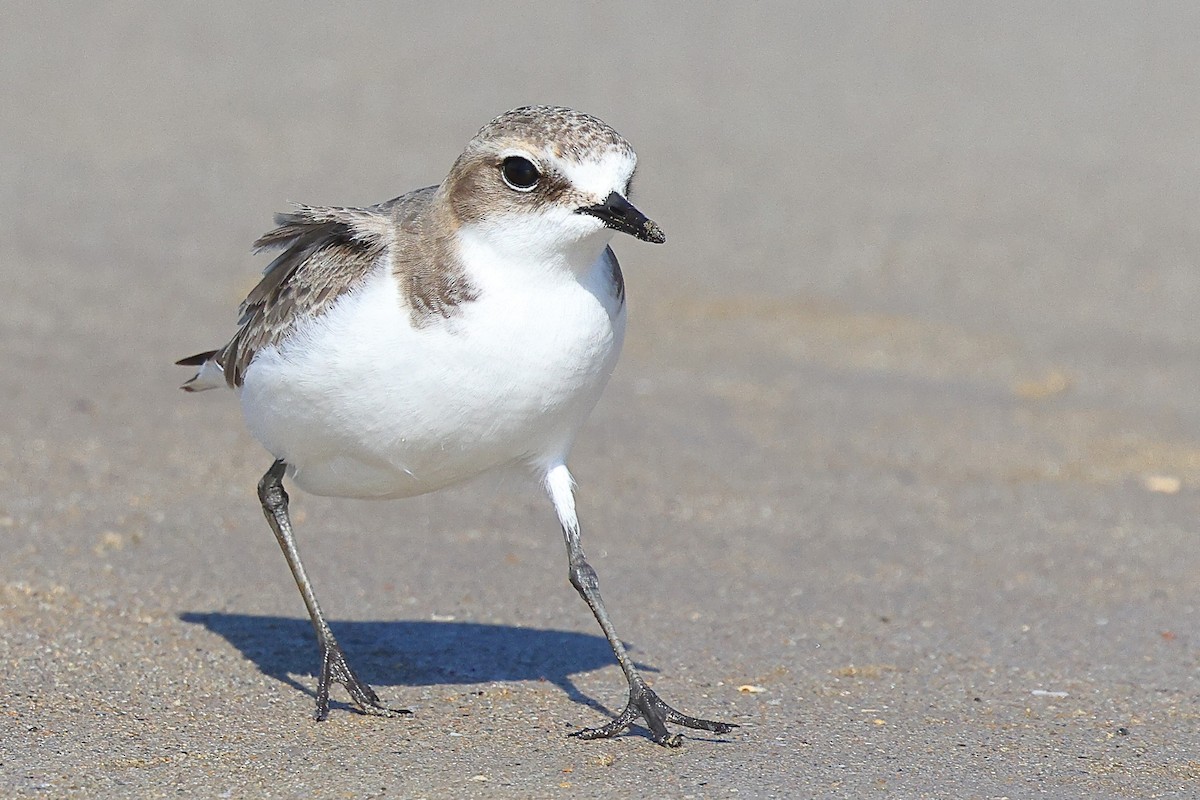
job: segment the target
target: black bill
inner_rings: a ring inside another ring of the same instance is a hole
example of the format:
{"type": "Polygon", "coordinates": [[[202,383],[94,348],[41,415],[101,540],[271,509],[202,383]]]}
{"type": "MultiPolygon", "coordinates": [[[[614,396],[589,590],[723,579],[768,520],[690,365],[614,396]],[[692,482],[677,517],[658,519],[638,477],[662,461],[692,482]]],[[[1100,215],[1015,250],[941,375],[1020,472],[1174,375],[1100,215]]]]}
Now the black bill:
{"type": "Polygon", "coordinates": [[[665,235],[656,223],[649,219],[620,194],[614,191],[608,197],[605,202],[597,205],[587,206],[576,209],[576,213],[591,215],[601,220],[609,228],[632,235],[641,240],[658,244],[665,243],[665,235]]]}

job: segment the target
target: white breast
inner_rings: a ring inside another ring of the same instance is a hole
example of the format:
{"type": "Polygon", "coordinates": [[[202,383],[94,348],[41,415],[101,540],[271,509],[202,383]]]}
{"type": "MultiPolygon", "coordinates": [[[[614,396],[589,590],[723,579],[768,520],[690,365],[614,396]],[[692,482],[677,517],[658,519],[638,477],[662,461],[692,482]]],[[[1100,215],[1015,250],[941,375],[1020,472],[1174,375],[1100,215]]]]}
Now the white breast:
{"type": "Polygon", "coordinates": [[[415,328],[386,259],[359,290],[346,294],[324,315],[298,327],[280,346],[263,350],[246,372],[240,398],[249,429],[273,454],[295,467],[294,480],[303,489],[318,494],[353,497],[402,497],[428,492],[511,462],[546,464],[565,457],[577,430],[598,399],[620,352],[625,315],[612,290],[612,255],[607,250],[581,278],[567,272],[550,275],[473,274],[480,296],[461,306],[450,319],[437,318],[415,328]]]}

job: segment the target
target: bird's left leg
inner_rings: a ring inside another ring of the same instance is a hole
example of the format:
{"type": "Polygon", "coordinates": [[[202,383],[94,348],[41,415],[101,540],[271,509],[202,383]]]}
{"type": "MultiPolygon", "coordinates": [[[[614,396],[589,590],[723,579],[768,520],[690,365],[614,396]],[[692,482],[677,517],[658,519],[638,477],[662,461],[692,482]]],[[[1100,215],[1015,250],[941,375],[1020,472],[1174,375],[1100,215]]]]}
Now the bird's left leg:
{"type": "Polygon", "coordinates": [[[667,723],[723,734],[738,726],[730,723],[706,720],[685,715],[666,704],[646,684],[617,635],[601,598],[596,572],[587,562],[580,540],[580,531],[574,504],[573,480],[565,465],[559,464],[550,469],[545,476],[545,484],[562,526],[568,555],[570,582],[589,606],[609,643],[629,685],[629,700],[624,710],[612,721],[600,727],[583,729],[570,735],[583,739],[609,738],[624,731],[639,718],[645,720],[653,740],[660,745],[675,747],[682,745],[682,736],[668,732],[667,723]]]}

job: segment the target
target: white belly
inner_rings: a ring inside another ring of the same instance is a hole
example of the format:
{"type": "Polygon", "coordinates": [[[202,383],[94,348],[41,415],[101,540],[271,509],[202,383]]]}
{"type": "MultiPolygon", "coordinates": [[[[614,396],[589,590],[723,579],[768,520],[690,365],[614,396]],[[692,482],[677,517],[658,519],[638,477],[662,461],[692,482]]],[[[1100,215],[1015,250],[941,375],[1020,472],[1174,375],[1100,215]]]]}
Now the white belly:
{"type": "Polygon", "coordinates": [[[240,399],[249,429],[269,451],[293,467],[295,484],[315,494],[354,497],[404,497],[428,492],[515,461],[543,466],[565,458],[576,432],[599,397],[620,352],[625,313],[609,295],[609,267],[603,256],[582,283],[570,276],[523,286],[484,285],[478,299],[464,304],[451,319],[436,318],[415,329],[385,263],[358,291],[346,295],[322,317],[300,326],[280,346],[262,350],[245,374],[240,399]]]}

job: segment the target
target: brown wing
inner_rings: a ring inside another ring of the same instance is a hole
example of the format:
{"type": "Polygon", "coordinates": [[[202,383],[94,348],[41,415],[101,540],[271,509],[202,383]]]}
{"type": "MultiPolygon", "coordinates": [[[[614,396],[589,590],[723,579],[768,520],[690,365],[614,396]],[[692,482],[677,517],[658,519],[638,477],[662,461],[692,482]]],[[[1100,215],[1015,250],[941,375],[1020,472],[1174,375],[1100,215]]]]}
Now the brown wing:
{"type": "Polygon", "coordinates": [[[265,268],[263,278],[241,304],[238,333],[214,356],[230,386],[240,386],[247,367],[260,349],[281,341],[299,319],[324,313],[343,294],[364,278],[396,239],[396,224],[414,219],[428,203],[435,187],[429,187],[368,208],[345,208],[298,206],[294,212],[276,215],[277,227],[255,241],[256,250],[282,248],[282,252],[265,268]]]}

